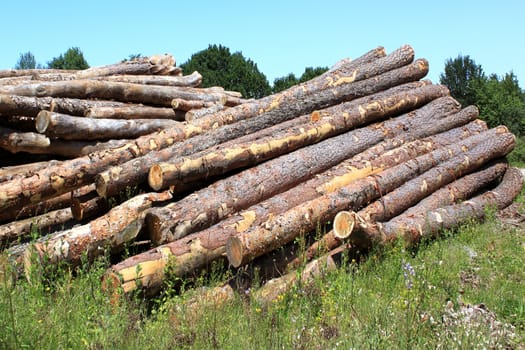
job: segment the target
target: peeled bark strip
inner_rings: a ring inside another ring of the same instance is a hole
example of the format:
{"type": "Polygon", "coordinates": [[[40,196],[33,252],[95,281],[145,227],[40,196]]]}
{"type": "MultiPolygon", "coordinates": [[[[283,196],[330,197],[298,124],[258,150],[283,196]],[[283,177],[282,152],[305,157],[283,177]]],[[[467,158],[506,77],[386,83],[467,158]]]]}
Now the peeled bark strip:
{"type": "Polygon", "coordinates": [[[73,219],[70,208],[65,208],[52,211],[32,217],[8,223],[0,226],[0,247],[4,246],[13,241],[26,239],[30,237],[32,232],[38,233],[40,235],[47,233],[49,231],[54,231],[67,223],[72,221],[73,219]]]}
{"type": "Polygon", "coordinates": [[[338,136],[269,161],[220,181],[181,200],[150,212],[147,216],[148,227],[153,237],[159,237],[159,241],[171,240],[214,224],[227,215],[239,211],[296,185],[301,182],[386,139],[405,134],[404,130],[413,130],[413,137],[423,137],[436,133],[437,125],[441,125],[441,132],[463,124],[477,116],[477,110],[469,109],[465,111],[474,113],[457,113],[446,117],[460,107],[452,98],[445,97],[434,101],[411,113],[338,136]]]}
{"type": "MultiPolygon", "coordinates": [[[[252,118],[264,114],[270,113],[276,118],[283,118],[279,116],[289,114],[288,110],[297,108],[298,104],[310,105],[309,110],[322,108],[335,103],[326,104],[311,100],[309,96],[320,94],[325,90],[335,87],[344,85],[348,86],[377,75],[399,68],[412,62],[414,55],[413,49],[408,46],[404,46],[385,57],[370,60],[370,56],[366,53],[363,58],[359,58],[338,69],[331,72],[327,75],[315,78],[302,84],[297,85],[286,90],[218,113],[201,118],[195,121],[195,125],[207,128],[217,127],[244,119],[252,118]]],[[[352,95],[346,92],[337,96],[338,102],[348,99],[352,95]]],[[[384,55],[384,49],[377,47],[375,57],[384,55]]],[[[374,85],[381,84],[379,78],[374,85]]],[[[331,95],[330,91],[327,97],[331,95]]],[[[329,97],[336,98],[333,95],[329,97]]]]}
{"type": "Polygon", "coordinates": [[[0,147],[6,149],[12,153],[16,153],[22,151],[26,148],[35,147],[45,147],[49,146],[50,142],[49,138],[44,135],[32,132],[18,132],[12,129],[0,126],[0,147]]]}
{"type": "Polygon", "coordinates": [[[134,138],[154,132],[159,130],[178,125],[176,121],[161,119],[134,119],[130,120],[112,119],[97,119],[77,117],[45,111],[41,111],[38,115],[36,121],[36,127],[37,131],[51,137],[58,137],[67,140],[88,140],[134,138]]]}
{"type": "Polygon", "coordinates": [[[131,83],[137,84],[170,86],[191,87],[198,87],[202,81],[202,75],[196,71],[189,75],[176,76],[156,75],[124,75],[122,74],[89,78],[91,79],[131,83]]]}
{"type": "Polygon", "coordinates": [[[47,110],[55,112],[78,116],[83,116],[86,110],[90,108],[107,107],[121,107],[127,105],[121,102],[100,100],[91,100],[45,97],[32,97],[0,94],[0,112],[3,116],[22,115],[30,117],[36,117],[41,110],[47,110]]]}
{"type": "MultiPolygon", "coordinates": [[[[62,261],[75,265],[79,263],[82,255],[86,253],[90,259],[102,253],[106,247],[116,250],[121,249],[124,244],[134,239],[141,229],[144,210],[155,204],[171,199],[172,195],[169,191],[160,193],[150,193],[138,195],[113,208],[106,214],[84,225],[79,226],[44,237],[33,244],[25,252],[24,264],[31,264],[31,254],[36,252],[41,259],[45,258],[47,263],[56,263],[62,261]]],[[[30,270],[30,266],[25,265],[26,272],[30,270]]]]}
{"type": "Polygon", "coordinates": [[[418,214],[409,216],[402,214],[385,223],[378,223],[374,225],[368,225],[366,232],[366,236],[369,240],[369,244],[378,243],[379,244],[394,240],[398,237],[402,237],[410,244],[414,244],[420,241],[424,237],[435,236],[443,230],[450,229],[457,227],[461,224],[473,220],[481,220],[485,217],[487,209],[494,208],[500,210],[510,205],[522,190],[523,182],[523,177],[519,169],[511,167],[506,172],[500,184],[495,188],[482,194],[460,203],[443,207],[429,211],[422,207],[418,208],[418,214]]]}
{"type": "Polygon", "coordinates": [[[204,89],[184,87],[169,86],[147,85],[97,80],[74,80],[70,81],[43,82],[30,84],[11,86],[0,86],[0,94],[9,94],[25,96],[33,96],[40,97],[44,96],[87,99],[94,98],[119,101],[124,102],[131,102],[170,107],[171,101],[175,98],[180,98],[190,100],[200,100],[214,102],[218,102],[225,96],[229,99],[235,99],[222,92],[208,91],[204,89]]]}
{"type": "Polygon", "coordinates": [[[338,212],[350,208],[359,208],[400,186],[408,180],[415,177],[432,168],[440,159],[445,160],[456,154],[461,154],[464,147],[470,148],[473,142],[484,142],[466,152],[465,162],[480,163],[505,155],[514,147],[515,137],[509,133],[497,133],[492,129],[485,133],[476,135],[449,147],[442,148],[377,174],[355,182],[336,191],[304,203],[268,220],[259,226],[253,227],[228,239],[226,248],[229,262],[235,267],[243,265],[257,257],[273,250],[297,237],[299,234],[313,231],[316,225],[333,219],[338,212]],[[494,135],[489,139],[485,139],[488,133],[494,135]]]}
{"type": "Polygon", "coordinates": [[[99,118],[122,119],[169,119],[183,121],[184,119],[184,113],[177,112],[170,108],[146,106],[131,104],[133,105],[118,107],[96,107],[90,108],[85,111],[84,116],[88,118],[99,118]]]}
{"type": "Polygon", "coordinates": [[[178,98],[172,100],[171,106],[174,110],[178,110],[186,112],[193,109],[204,108],[208,108],[217,104],[223,106],[225,106],[228,99],[225,95],[224,98],[217,102],[201,101],[186,100],[178,98]]]}
{"type": "Polygon", "coordinates": [[[376,99],[372,99],[365,104],[358,104],[351,102],[344,103],[313,113],[311,121],[283,133],[260,139],[252,143],[236,145],[232,147],[198,153],[188,158],[157,164],[150,169],[148,180],[150,185],[153,189],[158,190],[173,186],[177,187],[183,184],[221,174],[251,164],[255,164],[319,141],[359,126],[416,108],[425,103],[447,94],[449,90],[442,86],[428,85],[417,89],[391,95],[376,99]]]}
{"type": "Polygon", "coordinates": [[[226,107],[223,105],[219,104],[215,104],[211,106],[206,108],[193,109],[189,110],[185,113],[185,120],[189,122],[205,116],[206,115],[216,113],[225,109],[226,107]]]}
{"type": "MultiPolygon", "coordinates": [[[[111,168],[97,176],[97,190],[100,196],[106,197],[114,195],[127,186],[147,182],[147,175],[150,169],[154,164],[189,155],[246,134],[250,134],[236,141],[241,142],[251,142],[266,135],[275,135],[289,129],[295,128],[296,130],[311,121],[311,115],[306,115],[276,125],[271,115],[262,115],[258,117],[242,121],[214,129],[185,141],[147,155],[116,167],[111,168]]],[[[436,86],[428,87],[422,90],[416,89],[426,86],[429,82],[413,82],[394,87],[373,95],[355,100],[352,109],[359,109],[359,105],[374,107],[373,102],[383,99],[383,106],[397,92],[397,99],[404,94],[409,101],[418,96],[420,104],[432,97],[447,93],[442,87],[436,86]]]]}

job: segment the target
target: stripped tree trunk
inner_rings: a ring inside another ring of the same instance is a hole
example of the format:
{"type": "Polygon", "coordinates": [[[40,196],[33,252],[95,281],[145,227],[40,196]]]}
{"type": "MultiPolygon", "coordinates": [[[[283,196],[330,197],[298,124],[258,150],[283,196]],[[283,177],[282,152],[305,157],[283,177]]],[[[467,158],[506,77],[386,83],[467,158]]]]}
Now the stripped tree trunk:
{"type": "Polygon", "coordinates": [[[274,135],[257,140],[253,143],[239,144],[230,147],[198,153],[190,157],[154,165],[149,172],[149,185],[156,190],[164,189],[170,186],[178,186],[224,173],[248,165],[256,164],[341,133],[362,125],[411,110],[448,93],[448,89],[442,86],[428,85],[417,89],[372,100],[365,104],[358,104],[351,102],[344,103],[313,113],[310,122],[274,135]]]}
{"type": "Polygon", "coordinates": [[[181,121],[184,120],[185,114],[183,113],[179,113],[170,108],[157,107],[137,105],[133,105],[118,107],[96,107],[90,108],[85,111],[84,116],[88,118],[101,118],[124,119],[169,119],[181,121]]]}
{"type": "Polygon", "coordinates": [[[135,138],[144,135],[163,129],[177,125],[177,121],[162,119],[133,119],[129,120],[119,119],[98,119],[79,117],[45,111],[41,111],[38,115],[36,121],[36,127],[37,131],[51,137],[57,137],[68,140],[86,140],[109,139],[135,138]]]}
{"type": "Polygon", "coordinates": [[[136,84],[169,86],[192,87],[198,87],[202,81],[202,75],[196,71],[189,75],[178,76],[154,75],[124,75],[122,74],[89,78],[92,79],[119,82],[123,82],[136,84]]]}
{"type": "Polygon", "coordinates": [[[500,184],[493,189],[463,202],[434,209],[432,195],[423,205],[414,207],[417,212],[414,216],[402,214],[385,223],[371,223],[367,225],[366,231],[362,230],[362,225],[359,221],[361,236],[358,242],[363,243],[367,239],[369,244],[380,244],[394,240],[398,237],[403,237],[409,245],[419,242],[424,237],[435,236],[442,230],[454,228],[467,221],[484,219],[487,209],[494,208],[500,210],[510,205],[522,190],[523,178],[520,170],[516,168],[508,168],[500,184]],[[425,207],[430,204],[430,209],[425,207]]]}
{"type": "MultiPolygon", "coordinates": [[[[87,253],[89,260],[100,254],[107,248],[118,250],[122,248],[125,243],[134,239],[141,229],[144,210],[158,203],[171,199],[172,195],[169,191],[160,193],[150,193],[138,195],[113,208],[106,214],[84,225],[75,227],[43,237],[33,244],[24,252],[24,264],[31,264],[31,256],[35,253],[42,259],[46,258],[46,263],[57,263],[63,261],[75,265],[79,264],[82,255],[87,253]]],[[[30,266],[25,266],[26,271],[31,270],[30,266]]]]}
{"type": "Polygon", "coordinates": [[[30,117],[36,117],[41,110],[46,110],[78,116],[83,116],[86,110],[91,108],[108,107],[122,107],[127,105],[121,102],[100,100],[91,100],[45,97],[32,97],[0,94],[0,114],[3,116],[22,115],[30,117]]]}
{"type": "Polygon", "coordinates": [[[367,204],[384,193],[390,192],[414,176],[407,178],[406,173],[418,175],[432,168],[438,160],[438,155],[442,154],[442,157],[450,158],[451,154],[462,154],[462,146],[467,147],[472,140],[483,140],[483,143],[464,153],[461,157],[470,162],[481,164],[495,158],[504,156],[514,147],[515,139],[511,133],[499,133],[494,130],[489,130],[493,137],[486,139],[486,133],[474,136],[453,146],[440,149],[397,166],[386,170],[379,174],[355,182],[336,191],[297,206],[280,215],[274,217],[262,224],[251,228],[235,236],[229,238],[226,248],[229,262],[236,268],[292,240],[300,234],[311,232],[319,222],[323,223],[334,218],[338,212],[349,207],[359,207],[367,204]],[[417,163],[418,169],[405,169],[412,166],[417,163]],[[429,161],[428,167],[425,169],[423,160],[429,161]]]}
{"type": "MultiPolygon", "coordinates": [[[[316,95],[309,96],[308,103],[295,104],[288,107],[279,114],[271,112],[261,114],[257,118],[253,118],[214,130],[194,140],[181,145],[175,145],[159,152],[154,153],[147,157],[139,159],[120,167],[113,168],[98,177],[97,182],[97,190],[101,196],[110,196],[127,186],[147,181],[147,173],[150,167],[156,163],[184,155],[190,154],[228,140],[234,137],[264,129],[281,122],[306,113],[311,113],[315,105],[327,105],[340,103],[340,98],[345,95],[345,89],[354,91],[352,97],[362,96],[360,91],[368,91],[368,95],[380,91],[407,81],[414,81],[425,75],[428,68],[425,62],[418,62],[414,64],[385,74],[379,79],[370,79],[353,84],[349,83],[326,87],[325,94],[319,95],[322,99],[317,99],[316,95]],[[385,86],[379,86],[377,81],[384,82],[385,86]]],[[[193,135],[202,133],[205,129],[199,128],[192,128],[190,124],[185,130],[193,135]]],[[[238,119],[231,119],[232,123],[238,119]]],[[[206,123],[205,127],[212,127],[206,123]]]]}
{"type": "Polygon", "coordinates": [[[458,113],[447,118],[446,116],[459,108],[457,102],[449,97],[438,99],[415,111],[387,121],[349,132],[269,161],[220,181],[181,200],[150,212],[147,216],[148,229],[157,242],[171,241],[192,232],[212,225],[228,215],[241,210],[292,187],[358,153],[384,140],[405,134],[404,130],[413,130],[418,136],[423,137],[436,133],[434,123],[441,124],[442,131],[461,125],[477,116],[477,110],[468,109],[474,113],[458,113]]]}

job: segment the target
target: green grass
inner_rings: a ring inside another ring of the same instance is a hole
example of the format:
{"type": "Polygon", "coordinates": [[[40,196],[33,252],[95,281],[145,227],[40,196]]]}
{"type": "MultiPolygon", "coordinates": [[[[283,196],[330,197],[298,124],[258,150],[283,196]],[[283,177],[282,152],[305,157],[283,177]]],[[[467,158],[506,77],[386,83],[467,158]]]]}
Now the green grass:
{"type": "MultiPolygon", "coordinates": [[[[525,348],[525,229],[504,227],[494,218],[483,224],[469,224],[441,239],[423,244],[414,252],[400,246],[390,247],[372,253],[362,262],[348,261],[338,270],[315,280],[311,286],[298,286],[266,308],[238,297],[223,305],[211,305],[197,315],[185,312],[186,302],[192,295],[192,288],[182,294],[166,293],[152,300],[145,300],[135,295],[114,306],[110,297],[101,291],[101,277],[108,265],[104,260],[70,274],[65,270],[47,278],[34,278],[31,284],[24,280],[15,281],[4,277],[0,289],[0,348],[59,349],[344,349],[354,348],[423,349],[506,348],[525,348]],[[457,312],[462,304],[474,305],[482,303],[495,319],[492,329],[483,322],[467,322],[457,312]]],[[[218,284],[222,278],[216,275],[202,284],[218,284]]]]}

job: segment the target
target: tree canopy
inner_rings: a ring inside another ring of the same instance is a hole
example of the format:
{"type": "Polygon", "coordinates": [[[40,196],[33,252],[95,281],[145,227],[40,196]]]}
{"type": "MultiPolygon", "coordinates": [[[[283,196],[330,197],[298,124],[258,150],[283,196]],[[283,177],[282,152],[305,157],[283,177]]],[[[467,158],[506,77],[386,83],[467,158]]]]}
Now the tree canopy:
{"type": "Polygon", "coordinates": [[[299,79],[292,73],[290,73],[286,76],[279,78],[275,78],[273,86],[273,93],[279,92],[298,84],[312,79],[322,74],[329,69],[326,67],[317,67],[315,68],[311,67],[307,67],[299,79]]]}
{"type": "Polygon", "coordinates": [[[59,56],[52,59],[48,64],[48,68],[57,69],[80,70],[89,68],[89,66],[83,55],[82,51],[77,47],[72,47],[63,54],[59,56]]]}
{"type": "Polygon", "coordinates": [[[37,65],[36,60],[33,54],[29,51],[25,53],[21,53],[19,59],[15,65],[15,69],[19,70],[22,69],[33,69],[37,68],[37,65]]]}
{"type": "Polygon", "coordinates": [[[203,76],[202,87],[221,86],[228,90],[239,91],[245,98],[259,98],[267,95],[271,93],[271,89],[266,77],[263,73],[260,72],[256,64],[249,59],[244,58],[241,52],[236,52],[231,54],[229,49],[221,45],[211,45],[206,49],[192,55],[188,61],[180,66],[186,74],[197,71],[203,76]]]}
{"type": "Polygon", "coordinates": [[[452,96],[458,100],[463,106],[472,105],[478,106],[480,110],[480,117],[487,122],[490,128],[501,124],[505,125],[515,134],[519,136],[525,136],[525,94],[521,89],[515,75],[511,72],[500,77],[495,74],[491,74],[488,78],[484,73],[481,65],[477,65],[469,56],[458,56],[456,59],[447,59],[444,71],[440,77],[440,82],[448,86],[452,96]]]}

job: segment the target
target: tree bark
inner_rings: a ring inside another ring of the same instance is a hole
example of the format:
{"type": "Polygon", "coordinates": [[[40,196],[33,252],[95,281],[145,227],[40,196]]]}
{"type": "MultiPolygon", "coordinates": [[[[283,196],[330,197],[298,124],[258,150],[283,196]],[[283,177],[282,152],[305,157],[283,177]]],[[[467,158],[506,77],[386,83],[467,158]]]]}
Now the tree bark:
{"type": "MultiPolygon", "coordinates": [[[[84,225],[74,227],[68,230],[54,233],[40,239],[24,251],[24,264],[31,264],[31,256],[36,252],[41,260],[45,258],[47,263],[55,264],[62,261],[75,265],[79,264],[83,254],[87,253],[88,258],[91,259],[103,252],[106,247],[115,250],[120,250],[125,243],[134,239],[141,229],[144,210],[161,202],[169,200],[172,196],[170,192],[161,193],[150,193],[138,195],[113,208],[106,214],[84,225]]],[[[30,266],[25,266],[26,272],[31,270],[30,266]]]]}
{"type": "Polygon", "coordinates": [[[178,125],[177,121],[162,119],[134,119],[130,120],[116,119],[98,119],[79,117],[45,111],[41,111],[38,115],[35,123],[37,131],[51,137],[56,137],[68,140],[89,140],[134,138],[148,134],[159,130],[178,125]]]}
{"type": "Polygon", "coordinates": [[[48,82],[42,82],[30,84],[11,86],[0,86],[0,94],[6,94],[41,97],[45,96],[58,97],[88,99],[94,98],[127,102],[142,103],[157,106],[171,107],[171,101],[175,98],[179,98],[189,100],[199,100],[213,102],[219,102],[225,95],[229,101],[230,99],[235,100],[238,98],[230,97],[227,93],[206,89],[183,87],[150,85],[146,85],[98,80],[79,80],[48,82]]]}
{"type": "Polygon", "coordinates": [[[53,69],[19,69],[21,70],[13,69],[9,69],[5,70],[0,70],[0,78],[22,77],[23,76],[33,76],[43,74],[73,74],[79,71],[77,70],[53,69]]]}
{"type": "Polygon", "coordinates": [[[202,75],[196,71],[189,75],[178,76],[140,75],[126,75],[122,74],[99,77],[94,77],[90,79],[118,82],[123,82],[136,84],[151,85],[173,86],[186,87],[199,87],[202,81],[202,75]]]}
{"type": "Polygon", "coordinates": [[[0,94],[0,114],[4,116],[21,115],[32,117],[36,117],[41,110],[47,110],[55,112],[78,116],[83,116],[87,110],[91,108],[108,107],[122,107],[128,105],[122,102],[99,100],[89,100],[65,98],[41,97],[32,97],[12,95],[0,94]]]}
{"type": "Polygon", "coordinates": [[[225,95],[224,98],[217,102],[201,101],[186,100],[178,98],[177,99],[173,99],[171,105],[174,110],[183,111],[185,112],[193,109],[204,108],[208,108],[217,104],[222,106],[226,106],[227,99],[225,95]]]}
{"type": "Polygon", "coordinates": [[[430,196],[428,201],[421,207],[416,206],[417,213],[413,215],[402,214],[385,223],[377,223],[369,224],[365,231],[360,235],[368,240],[368,244],[383,244],[401,237],[409,244],[416,244],[424,237],[436,236],[443,230],[455,228],[461,224],[473,220],[482,220],[485,216],[488,209],[493,208],[500,210],[510,205],[522,190],[523,178],[520,169],[511,167],[505,173],[504,177],[497,187],[463,202],[429,210],[425,206],[430,203],[433,207],[433,201],[430,196]]]}
{"type": "Polygon", "coordinates": [[[379,174],[352,183],[326,195],[304,203],[268,220],[263,224],[251,228],[228,239],[226,248],[229,262],[235,267],[243,265],[257,257],[273,250],[292,240],[302,233],[308,233],[315,229],[315,225],[331,220],[339,211],[366,205],[383,194],[389,192],[398,187],[408,180],[417,176],[435,166],[436,162],[448,159],[454,154],[459,154],[464,161],[479,165],[483,162],[506,155],[514,147],[515,139],[512,134],[493,129],[484,133],[473,136],[452,146],[439,149],[392,168],[387,169],[379,174]],[[484,142],[470,150],[463,152],[464,147],[470,148],[472,142],[484,142]],[[491,138],[485,139],[489,133],[491,138]]]}
{"type": "Polygon", "coordinates": [[[27,173],[32,172],[38,171],[45,168],[51,164],[55,164],[59,161],[53,160],[51,161],[43,161],[11,166],[0,167],[0,182],[8,181],[16,177],[20,177],[27,173]]]}
{"type": "Polygon", "coordinates": [[[153,189],[158,190],[173,186],[177,187],[195,181],[222,174],[235,169],[254,164],[276,157],[360,126],[419,107],[423,104],[448,94],[448,90],[442,86],[428,85],[417,89],[376,99],[371,99],[367,104],[358,104],[351,102],[343,103],[314,113],[311,121],[293,129],[245,144],[238,144],[231,147],[201,152],[187,158],[156,164],[149,170],[149,184],[153,189]]]}
{"type": "Polygon", "coordinates": [[[433,124],[441,124],[442,131],[461,125],[477,116],[477,110],[468,109],[471,113],[458,113],[446,117],[459,108],[457,102],[448,96],[436,100],[419,109],[405,115],[344,134],[266,162],[250,169],[231,176],[163,208],[158,208],[147,214],[148,227],[154,240],[161,241],[176,239],[191,232],[210,226],[228,215],[241,210],[294,186],[360,152],[388,138],[405,135],[404,130],[412,130],[414,137],[423,137],[436,133],[436,128],[433,124]]]}
{"type": "Polygon", "coordinates": [[[49,146],[50,142],[49,138],[44,135],[32,132],[18,132],[12,129],[0,126],[0,147],[6,149],[12,153],[16,153],[22,151],[26,148],[37,147],[45,147],[49,146]]]}
{"type": "MultiPolygon", "coordinates": [[[[237,142],[251,142],[266,135],[274,135],[285,130],[298,127],[310,121],[311,116],[307,115],[275,125],[275,121],[271,115],[262,115],[256,118],[245,120],[216,129],[211,130],[186,141],[147,155],[116,167],[111,168],[97,176],[97,191],[102,196],[109,196],[114,195],[127,186],[146,182],[149,169],[156,163],[179,157],[186,156],[246,134],[254,134],[237,140],[237,142]]],[[[406,91],[424,85],[428,85],[428,82],[413,82],[394,87],[386,91],[370,96],[364,97],[359,100],[354,101],[356,104],[373,101],[380,96],[386,99],[389,93],[406,91]]],[[[295,112],[311,112],[311,110],[298,110],[295,112]]],[[[338,94],[335,87],[331,92],[338,94]]]]}
{"type": "Polygon", "coordinates": [[[98,216],[107,212],[110,207],[107,199],[98,196],[95,190],[84,195],[71,198],[71,203],[70,207],[73,218],[80,222],[98,216]]]}
{"type": "Polygon", "coordinates": [[[88,118],[99,118],[122,119],[170,119],[179,121],[183,121],[185,117],[185,113],[178,112],[170,108],[146,106],[132,104],[120,107],[96,107],[90,108],[85,111],[84,116],[88,118]]]}
{"type": "Polygon", "coordinates": [[[206,108],[201,108],[188,110],[185,114],[185,120],[189,122],[205,116],[211,114],[219,112],[223,110],[228,107],[226,107],[221,104],[215,104],[211,106],[206,108]]]}

